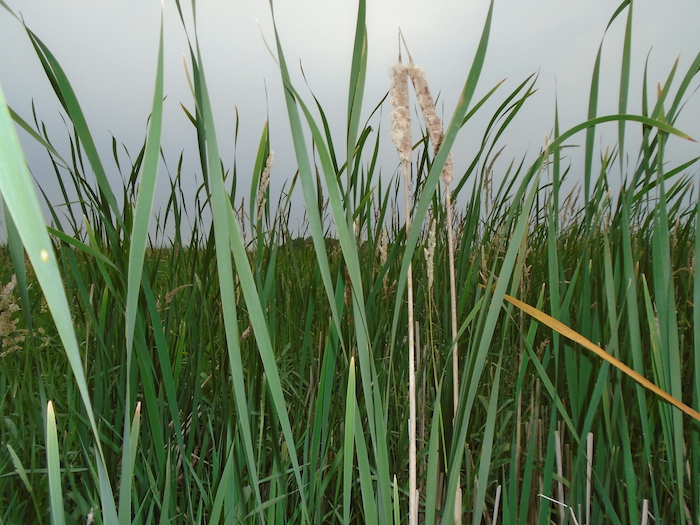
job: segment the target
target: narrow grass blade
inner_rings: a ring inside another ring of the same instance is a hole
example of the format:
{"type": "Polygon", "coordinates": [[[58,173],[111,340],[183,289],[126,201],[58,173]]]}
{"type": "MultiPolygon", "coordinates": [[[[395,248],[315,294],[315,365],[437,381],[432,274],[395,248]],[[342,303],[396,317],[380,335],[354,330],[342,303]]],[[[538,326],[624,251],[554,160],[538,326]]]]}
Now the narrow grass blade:
{"type": "MultiPolygon", "coordinates": [[[[367,61],[367,32],[365,19],[366,15],[366,0],[359,0],[355,34],[349,84],[347,120],[347,138],[346,145],[347,159],[346,163],[349,182],[353,171],[353,160],[360,120],[366,75],[367,61]]],[[[348,217],[352,216],[353,210],[348,208],[348,217]]]]}
{"type": "Polygon", "coordinates": [[[479,338],[470,357],[470,367],[467,374],[463,374],[462,383],[460,387],[460,399],[458,416],[455,422],[455,435],[450,453],[449,477],[447,485],[447,496],[445,506],[449,513],[454,507],[456,491],[458,487],[460,472],[471,414],[481,380],[481,376],[487,361],[487,356],[496,328],[506,291],[511,284],[514,268],[526,233],[526,229],[539,182],[539,170],[533,180],[525,179],[515,197],[515,202],[523,201],[520,207],[514,206],[508,219],[514,224],[508,246],[500,270],[494,292],[481,313],[483,320],[483,324],[479,338]],[[527,190],[529,181],[533,185],[523,200],[522,193],[527,190]]]}
{"type": "Polygon", "coordinates": [[[355,389],[355,375],[354,356],[350,361],[346,402],[343,456],[343,519],[345,524],[350,524],[351,511],[352,491],[354,475],[354,452],[355,430],[355,408],[356,404],[355,389]]]}
{"type": "Polygon", "coordinates": [[[143,160],[141,166],[141,173],[129,251],[127,294],[126,305],[126,318],[127,362],[130,361],[134,330],[137,312],[137,306],[150,221],[153,214],[153,206],[157,177],[163,114],[163,20],[161,15],[160,36],[155,86],[149,126],[143,160]]]}
{"type": "Polygon", "coordinates": [[[501,349],[493,381],[492,391],[490,397],[487,410],[487,414],[479,462],[478,478],[478,484],[473,513],[472,518],[473,525],[481,524],[482,520],[482,514],[485,508],[485,498],[488,485],[490,468],[493,460],[492,454],[493,450],[500,383],[501,366],[503,354],[501,349]]]}
{"type": "MultiPolygon", "coordinates": [[[[133,222],[129,252],[126,306],[126,377],[130,377],[134,333],[136,322],[139,295],[149,227],[155,194],[160,148],[160,139],[162,127],[163,80],[163,19],[161,13],[161,24],[156,78],[151,115],[143,160],[141,166],[141,175],[133,222]]],[[[131,449],[132,441],[129,437],[132,433],[129,427],[129,413],[131,405],[131,392],[127,386],[126,391],[124,422],[122,470],[119,501],[119,517],[121,525],[128,525],[131,521],[131,486],[133,467],[132,458],[135,459],[136,449],[131,449]]],[[[137,408],[137,416],[140,412],[140,404],[137,408]]]]}
{"type": "Polygon", "coordinates": [[[438,483],[438,466],[440,459],[440,446],[442,423],[441,402],[442,380],[437,390],[433,408],[433,415],[431,420],[430,435],[428,449],[428,465],[426,475],[425,504],[425,519],[424,523],[427,525],[434,525],[436,518],[437,497],[438,483]]]}
{"type": "Polygon", "coordinates": [[[359,473],[359,481],[362,504],[362,511],[364,519],[364,523],[373,524],[379,523],[379,515],[375,498],[375,491],[372,479],[369,457],[366,444],[362,422],[356,400],[355,402],[355,440],[359,473]]]}
{"type": "Polygon", "coordinates": [[[53,405],[50,400],[47,405],[46,438],[46,444],[47,468],[49,483],[49,492],[51,516],[53,525],[63,525],[65,522],[63,499],[63,495],[61,485],[61,473],[56,420],[53,405]]]}
{"type": "MultiPolygon", "coordinates": [[[[618,113],[625,114],[627,110],[629,90],[631,59],[631,49],[632,29],[633,11],[634,3],[630,0],[624,37],[623,52],[621,65],[620,88],[619,94],[618,113]]],[[[621,120],[618,124],[618,145],[620,152],[619,158],[622,173],[624,172],[625,152],[625,121],[621,120]]]]}
{"type": "Polygon", "coordinates": [[[140,428],[141,412],[141,402],[137,403],[135,412],[131,426],[126,428],[130,431],[129,436],[125,435],[123,441],[123,449],[121,477],[120,493],[119,498],[119,518],[121,522],[127,524],[131,523],[131,504],[132,478],[136,461],[140,428]]]}

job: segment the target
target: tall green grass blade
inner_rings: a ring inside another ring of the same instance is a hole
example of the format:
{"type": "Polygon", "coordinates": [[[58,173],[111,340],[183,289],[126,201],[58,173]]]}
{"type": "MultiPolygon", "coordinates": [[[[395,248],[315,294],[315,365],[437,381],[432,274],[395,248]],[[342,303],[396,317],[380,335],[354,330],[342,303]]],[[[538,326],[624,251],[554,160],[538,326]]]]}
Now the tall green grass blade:
{"type": "Polygon", "coordinates": [[[124,490],[132,491],[132,480],[138,452],[138,445],[140,429],[141,411],[141,402],[137,403],[132,423],[129,429],[130,433],[126,438],[123,446],[125,451],[128,451],[129,455],[123,454],[122,475],[120,490],[119,514],[124,523],[131,523],[131,494],[124,495],[124,490]],[[125,476],[128,476],[125,480],[125,476]]]}
{"type": "MultiPolygon", "coordinates": [[[[56,58],[37,36],[30,30],[26,28],[27,33],[57,96],[72,122],[93,170],[99,186],[102,200],[102,209],[105,219],[111,218],[110,210],[115,216],[117,223],[123,227],[122,217],[116,200],[111,188],[81,107],[66,75],[56,58]]],[[[109,226],[110,222],[105,222],[104,226],[109,226]]]]}
{"type": "Polygon", "coordinates": [[[434,524],[436,519],[437,496],[438,484],[438,466],[440,459],[440,443],[442,426],[441,401],[442,381],[438,386],[433,408],[433,412],[428,449],[428,464],[426,474],[425,505],[425,524],[430,525],[434,524]]]}
{"type": "MultiPolygon", "coordinates": [[[[237,222],[230,204],[226,202],[225,212],[227,216],[227,224],[230,237],[230,250],[236,263],[237,274],[240,281],[240,286],[248,308],[252,329],[258,343],[259,354],[264,367],[269,389],[289,452],[295,477],[300,493],[302,518],[305,523],[309,519],[306,499],[297,452],[279,373],[275,359],[275,355],[263,308],[260,301],[247,257],[244,243],[237,222]]],[[[219,174],[214,170],[212,180],[219,174]]],[[[220,185],[223,186],[223,178],[220,185]]]]}
{"type": "Polygon", "coordinates": [[[47,405],[46,438],[47,474],[48,472],[51,520],[54,525],[63,525],[65,522],[63,499],[63,495],[61,487],[61,473],[57,431],[55,415],[53,405],[50,400],[47,405]]]}
{"type": "Polygon", "coordinates": [[[258,217],[262,217],[262,210],[258,210],[258,206],[262,203],[258,203],[258,194],[260,190],[261,179],[261,175],[265,168],[266,162],[269,155],[269,124],[266,119],[259,143],[258,150],[253,171],[249,201],[249,217],[251,225],[251,232],[255,232],[258,227],[258,217]]]}
{"type": "Polygon", "coordinates": [[[127,367],[130,361],[137,311],[137,307],[149,228],[150,220],[153,213],[153,206],[157,177],[163,114],[163,20],[161,16],[160,38],[157,65],[157,70],[153,100],[144,156],[141,168],[141,174],[133,221],[129,254],[126,312],[127,367]]]}
{"type": "MultiPolygon", "coordinates": [[[[630,0],[624,37],[623,52],[621,64],[621,68],[619,98],[618,110],[619,114],[626,114],[627,110],[629,93],[630,73],[631,63],[631,47],[632,31],[633,11],[634,3],[630,0]]],[[[625,127],[626,121],[620,120],[618,124],[618,145],[620,152],[619,157],[621,170],[624,174],[625,150],[625,127]]]]}
{"type": "MultiPolygon", "coordinates": [[[[335,226],[344,259],[349,273],[352,289],[353,314],[356,320],[355,329],[363,390],[374,454],[377,463],[381,506],[385,521],[391,521],[391,490],[385,437],[381,435],[382,429],[379,396],[371,385],[376,385],[375,374],[371,363],[364,295],[355,237],[346,221],[346,209],[329,150],[321,132],[307,108],[292,86],[275,24],[278,57],[286,94],[288,111],[302,183],[313,241],[322,275],[326,275],[327,258],[323,229],[318,211],[306,144],[297,105],[302,109],[312,133],[322,166],[335,226]]],[[[332,286],[325,284],[335,323],[340,326],[339,317],[333,301],[332,286]]],[[[364,32],[363,5],[359,5],[358,26],[364,32]]],[[[354,94],[353,111],[359,111],[360,92],[354,94]]],[[[363,68],[364,58],[356,58],[357,67],[363,68]]],[[[349,114],[348,118],[351,122],[355,117],[349,114]]],[[[358,71],[360,78],[365,74],[358,71]]]]}
{"type": "Polygon", "coordinates": [[[479,462],[479,467],[477,476],[478,484],[474,502],[474,508],[472,516],[472,523],[475,525],[482,522],[482,514],[485,509],[485,500],[492,461],[498,403],[503,352],[501,351],[493,380],[493,385],[491,394],[489,400],[479,462]]]}
{"type": "Polygon", "coordinates": [[[324,241],[324,230],[318,207],[313,205],[316,200],[316,192],[313,181],[312,170],[308,155],[302,124],[296,104],[297,100],[290,90],[291,85],[287,67],[276,26],[272,0],[270,0],[270,6],[275,34],[279,63],[285,88],[285,97],[294,145],[294,150],[300,176],[304,201],[307,205],[306,210],[318,263],[322,278],[330,304],[333,320],[339,333],[342,332],[340,318],[336,306],[332,300],[334,288],[324,241]]]}
{"type": "MultiPolygon", "coordinates": [[[[348,182],[349,187],[354,168],[354,160],[365,85],[367,64],[367,51],[366,6],[365,0],[359,0],[353,49],[353,53],[350,71],[350,77],[348,97],[347,126],[347,137],[346,146],[347,158],[346,162],[348,182]]],[[[346,204],[349,221],[355,211],[350,207],[351,201],[346,198],[346,204]]]]}
{"type": "MultiPolygon", "coordinates": [[[[665,138],[661,133],[659,140],[659,151],[657,155],[657,175],[660,183],[659,202],[655,219],[652,246],[654,288],[658,291],[655,296],[661,343],[661,355],[667,388],[670,395],[679,400],[683,399],[680,350],[673,269],[671,263],[671,253],[669,223],[665,186],[663,178],[663,154],[665,138]]],[[[672,441],[666,443],[672,465],[675,469],[673,477],[678,494],[684,494],[685,478],[684,470],[685,458],[684,427],[682,414],[674,410],[670,414],[672,428],[672,441]]],[[[662,410],[670,410],[667,406],[662,410]]],[[[696,417],[700,422],[700,414],[696,417]]]]}
{"type": "MultiPolygon", "coordinates": [[[[163,77],[163,17],[161,16],[160,36],[155,87],[151,114],[143,161],[141,167],[141,174],[129,248],[128,275],[126,305],[126,376],[130,377],[132,351],[138,304],[150,219],[153,213],[153,207],[160,149],[160,139],[162,127],[163,77]]],[[[131,521],[131,485],[133,469],[132,457],[135,461],[136,449],[131,450],[132,442],[130,438],[129,412],[131,405],[131,392],[127,386],[126,392],[124,421],[122,470],[119,501],[119,513],[120,525],[128,525],[131,521]]],[[[137,414],[141,410],[137,407],[137,414]]]]}
{"type": "Polygon", "coordinates": [[[380,523],[374,486],[372,479],[370,464],[365,438],[362,421],[357,403],[355,403],[355,441],[359,474],[359,481],[362,505],[363,523],[376,524],[380,523]]]}
{"type": "MultiPolygon", "coordinates": [[[[513,210],[511,219],[514,223],[514,227],[493,294],[483,312],[485,318],[478,341],[475,345],[470,361],[469,375],[464,374],[460,388],[459,412],[455,424],[457,438],[453,440],[450,456],[450,466],[445,507],[449,518],[455,502],[455,492],[458,487],[459,474],[464,452],[466,436],[472,410],[476,397],[483,369],[486,364],[486,356],[491,343],[507,289],[510,285],[511,279],[518,254],[526,232],[526,228],[534,200],[539,179],[538,172],[533,185],[521,206],[518,214],[513,210]]],[[[527,183],[523,182],[521,192],[526,189],[527,183]]]]}
{"type": "MultiPolygon", "coordinates": [[[[592,172],[592,165],[595,141],[595,127],[589,127],[586,132],[586,140],[584,170],[584,201],[587,208],[590,198],[592,172]]],[[[595,62],[591,82],[589,98],[588,115],[587,119],[590,121],[596,118],[598,109],[598,99],[600,87],[600,71],[602,55],[603,42],[601,40],[595,62]]],[[[616,18],[623,12],[626,7],[630,4],[631,0],[623,0],[610,19],[605,30],[606,34],[616,18]]]]}
{"type": "Polygon", "coordinates": [[[43,226],[44,220],[24,158],[7,107],[1,88],[0,90],[0,191],[12,216],[27,254],[43,292],[60,336],[86,410],[97,448],[97,465],[101,480],[101,501],[105,519],[112,519],[116,522],[117,515],[113,496],[104,464],[104,458],[100,438],[82,366],[79,349],[71,318],[70,311],[52,246],[46,230],[43,226]]]}
{"type": "Polygon", "coordinates": [[[171,479],[171,466],[170,453],[168,453],[167,462],[166,460],[165,476],[161,509],[159,525],[168,525],[171,521],[169,517],[170,511],[171,489],[172,480],[171,479]]]}

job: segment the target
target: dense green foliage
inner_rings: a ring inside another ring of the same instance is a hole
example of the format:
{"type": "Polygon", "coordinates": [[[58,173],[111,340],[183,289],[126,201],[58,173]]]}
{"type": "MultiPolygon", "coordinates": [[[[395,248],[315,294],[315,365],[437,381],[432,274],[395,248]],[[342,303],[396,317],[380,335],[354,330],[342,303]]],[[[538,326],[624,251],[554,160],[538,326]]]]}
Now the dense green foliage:
{"type": "MultiPolygon", "coordinates": [[[[262,132],[247,209],[240,206],[218,155],[213,116],[196,40],[192,42],[193,122],[198,134],[204,183],[195,197],[182,195],[179,171],[172,177],[170,201],[158,220],[174,226],[175,239],[147,238],[158,159],[162,90],[162,46],[149,134],[120,188],[111,188],[74,94],[57,61],[35,35],[28,33],[74,127],[67,153],[55,150],[39,122],[32,133],[45,144],[66,199],[59,215],[54,201],[49,254],[14,203],[37,198],[11,186],[11,178],[29,177],[10,136],[15,122],[32,130],[14,111],[0,117],[0,190],[5,198],[9,245],[0,249],[0,283],[6,286],[0,297],[2,340],[0,363],[0,523],[85,523],[90,515],[96,523],[407,522],[408,381],[405,288],[411,260],[418,341],[418,460],[421,521],[452,523],[456,487],[461,485],[463,519],[489,523],[496,511],[503,523],[628,523],[640,523],[647,508],[657,523],[696,523],[700,512],[700,424],[638,386],[635,382],[503,301],[506,293],[542,309],[595,342],[689,406],[700,407],[700,285],[694,278],[700,243],[696,158],[675,165],[664,159],[665,142],[686,137],[672,127],[700,69],[700,54],[687,73],[674,70],[654,101],[645,93],[640,115],[599,116],[597,110],[599,56],[591,87],[590,121],[553,137],[531,167],[514,161],[506,173],[491,173],[499,136],[535,89],[531,78],[503,96],[468,171],[457,177],[454,195],[467,204],[456,209],[455,244],[460,391],[457,418],[453,422],[449,266],[440,174],[455,136],[482,104],[471,102],[488,41],[490,15],[462,98],[436,157],[424,136],[414,146],[413,227],[408,238],[397,210],[402,206],[397,180],[381,180],[377,163],[379,139],[370,124],[359,126],[366,57],[364,3],[360,1],[348,106],[348,136],[334,146],[321,107],[316,121],[289,81],[281,45],[277,49],[300,171],[288,193],[303,191],[311,237],[299,240],[289,228],[289,197],[271,207],[269,189],[257,198],[271,146],[267,124],[262,132]],[[606,121],[618,121],[620,144],[625,144],[625,128],[643,133],[637,162],[628,166],[620,146],[598,153],[594,125],[606,121]],[[585,166],[567,167],[560,150],[573,135],[585,142],[585,166]],[[577,191],[565,195],[559,188],[573,170],[584,174],[577,191]],[[53,255],[62,280],[42,274],[53,255]],[[186,217],[194,217],[190,242],[181,240],[186,217]],[[620,187],[611,188],[623,166],[627,171],[620,187]],[[307,128],[315,144],[305,144],[307,128]]],[[[629,51],[623,50],[623,86],[629,83],[629,51]]],[[[632,10],[624,1],[610,22],[632,10]]],[[[484,98],[499,97],[499,85],[484,98]]],[[[115,150],[114,166],[125,169],[115,150]]]]}

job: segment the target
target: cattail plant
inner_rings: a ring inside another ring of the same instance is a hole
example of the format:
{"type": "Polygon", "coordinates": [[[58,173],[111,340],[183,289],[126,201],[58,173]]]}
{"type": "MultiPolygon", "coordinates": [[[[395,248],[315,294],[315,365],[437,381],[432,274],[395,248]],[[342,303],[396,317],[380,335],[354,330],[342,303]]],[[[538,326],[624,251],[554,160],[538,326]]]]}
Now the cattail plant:
{"type": "MultiPolygon", "coordinates": [[[[453,425],[456,419],[459,395],[459,376],[458,372],[459,356],[457,341],[457,322],[456,289],[454,263],[453,223],[452,210],[452,202],[450,185],[454,177],[453,155],[450,153],[441,174],[441,179],[444,184],[445,188],[446,229],[448,245],[448,257],[450,288],[451,332],[452,338],[453,398],[453,425]]],[[[410,77],[426,124],[427,133],[432,144],[434,153],[437,153],[442,143],[444,134],[442,123],[440,118],[437,114],[435,102],[426,79],[424,70],[414,64],[409,52],[410,65],[408,71],[410,77]]],[[[457,487],[455,504],[455,523],[461,523],[461,488],[457,487]]]]}
{"type": "MultiPolygon", "coordinates": [[[[397,149],[402,165],[404,180],[405,214],[405,223],[406,235],[408,239],[411,224],[410,207],[409,175],[411,168],[412,155],[411,124],[409,109],[408,78],[409,72],[409,66],[402,64],[399,51],[399,61],[389,69],[392,80],[392,93],[391,102],[393,109],[391,113],[392,130],[392,139],[397,149]]],[[[416,525],[418,521],[417,463],[416,456],[416,408],[415,345],[413,303],[413,289],[412,264],[408,269],[407,282],[408,316],[409,377],[409,525],[416,525]]]]}
{"type": "MultiPolygon", "coordinates": [[[[437,115],[435,102],[426,79],[424,70],[414,64],[413,60],[408,51],[409,65],[402,64],[400,52],[398,64],[391,67],[392,85],[392,107],[391,119],[393,128],[392,139],[397,148],[403,169],[406,206],[406,225],[407,237],[410,231],[409,184],[409,173],[411,162],[411,152],[410,116],[408,108],[408,92],[407,79],[410,78],[426,125],[427,132],[435,154],[440,149],[444,134],[441,118],[437,115]]],[[[452,202],[450,184],[454,177],[452,154],[450,154],[443,168],[441,179],[445,186],[446,229],[447,233],[450,283],[450,297],[453,369],[453,425],[457,414],[459,390],[458,364],[456,290],[454,264],[454,251],[452,217],[452,202]]],[[[412,270],[409,266],[407,289],[408,298],[409,364],[409,396],[410,408],[409,435],[409,452],[410,456],[409,471],[409,502],[415,491],[415,367],[415,338],[413,324],[413,299],[412,270]]],[[[455,523],[461,523],[461,490],[458,486],[455,505],[455,523]]],[[[416,508],[410,502],[411,520],[417,513],[417,501],[416,508]]],[[[429,261],[427,272],[431,273],[432,265],[429,261]]],[[[433,287],[429,278],[429,290],[433,287]]]]}

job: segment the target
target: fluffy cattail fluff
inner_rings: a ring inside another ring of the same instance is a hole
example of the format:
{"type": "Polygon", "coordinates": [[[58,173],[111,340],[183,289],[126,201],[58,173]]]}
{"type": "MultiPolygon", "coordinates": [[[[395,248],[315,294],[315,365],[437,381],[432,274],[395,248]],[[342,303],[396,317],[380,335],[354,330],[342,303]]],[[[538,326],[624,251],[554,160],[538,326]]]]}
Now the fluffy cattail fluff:
{"type": "Polygon", "coordinates": [[[435,103],[430,91],[423,69],[412,64],[408,70],[416,95],[418,103],[421,108],[426,124],[427,130],[435,152],[439,149],[443,136],[443,129],[441,121],[437,114],[435,103]]]}
{"type": "Polygon", "coordinates": [[[261,175],[260,182],[257,194],[256,204],[257,212],[257,219],[259,222],[262,218],[263,208],[265,200],[265,193],[269,185],[270,179],[270,173],[274,160],[274,152],[271,150],[266,162],[265,167],[261,175]]]}
{"type": "Polygon", "coordinates": [[[391,111],[392,133],[392,139],[398,151],[399,155],[401,161],[410,163],[412,154],[412,146],[410,114],[409,107],[408,76],[409,66],[398,63],[390,67],[390,75],[392,79],[392,96],[390,102],[394,109],[391,111]]]}
{"type": "MultiPolygon", "coordinates": [[[[444,136],[442,124],[441,120],[437,114],[435,103],[430,91],[429,86],[425,77],[425,71],[421,68],[411,64],[408,72],[413,84],[417,99],[422,111],[429,137],[433,145],[434,153],[437,153],[442,143],[444,136]]],[[[444,166],[441,176],[442,181],[446,184],[450,184],[454,177],[454,170],[452,156],[451,152],[444,166]]]]}

